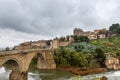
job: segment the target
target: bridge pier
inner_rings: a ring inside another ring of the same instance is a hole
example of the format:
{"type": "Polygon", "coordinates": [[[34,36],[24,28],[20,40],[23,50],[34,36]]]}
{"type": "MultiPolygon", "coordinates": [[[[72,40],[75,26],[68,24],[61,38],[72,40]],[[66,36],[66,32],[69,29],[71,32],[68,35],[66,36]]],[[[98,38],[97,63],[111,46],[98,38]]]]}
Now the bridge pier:
{"type": "Polygon", "coordinates": [[[20,72],[16,71],[12,71],[9,76],[9,80],[21,80],[20,77],[21,79],[20,75],[20,72]]]}
{"type": "Polygon", "coordinates": [[[28,80],[28,72],[22,72],[20,75],[22,79],[20,80],[28,80]]]}
{"type": "Polygon", "coordinates": [[[13,66],[12,70],[11,74],[10,72],[9,80],[28,80],[28,72],[29,66],[32,60],[35,56],[36,54],[38,57],[38,66],[37,64],[38,69],[56,69],[56,64],[55,64],[51,49],[47,49],[43,50],[39,49],[31,49],[27,50],[18,50],[8,51],[4,51],[0,52],[0,67],[6,63],[7,61],[11,61],[13,62],[9,63],[10,66],[10,64],[17,67],[15,69],[13,66]],[[14,64],[11,64],[12,63],[14,64]]]}
{"type": "MultiPolygon", "coordinates": [[[[37,61],[37,67],[38,69],[45,69],[46,67],[45,65],[41,65],[44,64],[41,61],[40,57],[38,58],[38,61],[37,61]]],[[[45,62],[44,63],[45,63],[45,62]]]]}
{"type": "Polygon", "coordinates": [[[25,71],[25,73],[21,73],[18,71],[13,71],[10,73],[9,80],[28,80],[28,75],[25,71]]]}
{"type": "Polygon", "coordinates": [[[41,57],[39,52],[38,58],[37,67],[39,69],[56,69],[56,66],[54,61],[53,56],[51,52],[52,51],[45,51],[41,53],[44,53],[41,57]]]}

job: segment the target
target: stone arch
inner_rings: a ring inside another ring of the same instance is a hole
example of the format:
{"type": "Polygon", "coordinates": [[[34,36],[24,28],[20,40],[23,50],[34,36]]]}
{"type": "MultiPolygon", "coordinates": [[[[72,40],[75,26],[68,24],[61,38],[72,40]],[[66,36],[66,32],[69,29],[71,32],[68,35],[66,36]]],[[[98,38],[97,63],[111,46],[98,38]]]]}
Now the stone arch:
{"type": "Polygon", "coordinates": [[[37,66],[35,66],[39,69],[46,69],[46,63],[47,65],[46,61],[45,56],[40,50],[39,52],[35,52],[35,54],[31,59],[28,65],[28,70],[30,66],[30,65],[32,62],[32,60],[33,62],[35,57],[36,61],[37,66]],[[37,58],[36,59],[36,57],[37,57],[37,58]]]}
{"type": "Polygon", "coordinates": [[[9,61],[13,61],[17,63],[19,69],[20,71],[21,66],[20,68],[20,64],[19,61],[15,58],[10,58],[12,57],[9,58],[4,60],[4,58],[0,64],[0,68],[1,67],[6,63],[9,61]]]}
{"type": "Polygon", "coordinates": [[[45,56],[45,54],[39,53],[37,53],[38,57],[37,68],[40,69],[47,69],[47,64],[45,56]]]}
{"type": "Polygon", "coordinates": [[[10,80],[22,80],[20,74],[20,65],[17,59],[15,58],[8,58],[7,60],[7,57],[4,61],[4,58],[1,64],[2,67],[3,65],[6,66],[6,65],[9,66],[9,69],[13,71],[10,72],[9,79],[10,80]],[[6,64],[6,63],[7,63],[8,64],[6,64]],[[14,66],[13,67],[13,65],[14,65],[14,66]]]}

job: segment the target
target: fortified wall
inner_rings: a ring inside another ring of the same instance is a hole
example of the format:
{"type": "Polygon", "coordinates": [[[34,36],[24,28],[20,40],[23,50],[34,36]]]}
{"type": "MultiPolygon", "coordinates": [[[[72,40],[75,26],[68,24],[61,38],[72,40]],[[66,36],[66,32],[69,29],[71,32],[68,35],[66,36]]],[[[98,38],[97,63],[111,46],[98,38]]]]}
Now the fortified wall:
{"type": "Polygon", "coordinates": [[[57,49],[59,47],[63,47],[71,45],[72,42],[73,44],[74,40],[72,37],[69,37],[67,41],[67,39],[61,41],[60,39],[54,39],[51,43],[51,48],[53,49],[57,49]]]}
{"type": "Polygon", "coordinates": [[[33,41],[21,43],[20,45],[14,47],[13,50],[17,50],[30,49],[36,49],[40,48],[38,49],[50,48],[50,40],[40,40],[38,41],[33,41]]]}

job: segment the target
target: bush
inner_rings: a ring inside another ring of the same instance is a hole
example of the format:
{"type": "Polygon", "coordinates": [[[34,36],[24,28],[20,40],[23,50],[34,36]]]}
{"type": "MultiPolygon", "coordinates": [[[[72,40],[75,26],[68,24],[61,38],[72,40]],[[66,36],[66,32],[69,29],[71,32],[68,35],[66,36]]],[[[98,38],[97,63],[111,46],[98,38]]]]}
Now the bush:
{"type": "Polygon", "coordinates": [[[84,54],[80,52],[74,51],[69,50],[71,49],[65,48],[58,48],[57,52],[56,50],[56,55],[54,57],[55,61],[58,67],[59,65],[63,65],[67,66],[65,65],[70,66],[76,66],[83,67],[87,67],[88,63],[88,61],[85,55],[86,54],[84,54]]]}
{"type": "Polygon", "coordinates": [[[80,36],[74,35],[71,37],[73,37],[75,42],[85,42],[89,43],[90,41],[88,37],[86,36],[80,36]]]}

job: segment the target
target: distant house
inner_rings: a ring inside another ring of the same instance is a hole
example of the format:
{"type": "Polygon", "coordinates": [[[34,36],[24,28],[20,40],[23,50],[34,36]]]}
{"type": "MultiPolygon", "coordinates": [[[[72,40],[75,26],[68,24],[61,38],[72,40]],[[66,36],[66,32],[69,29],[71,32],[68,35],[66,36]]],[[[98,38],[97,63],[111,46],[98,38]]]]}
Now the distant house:
{"type": "Polygon", "coordinates": [[[101,29],[97,30],[95,30],[92,32],[88,31],[84,32],[83,30],[79,28],[75,28],[73,31],[73,34],[79,36],[87,36],[90,40],[100,38],[100,39],[105,38],[106,38],[106,32],[107,32],[106,28],[101,29]]]}
{"type": "Polygon", "coordinates": [[[33,41],[21,43],[20,45],[14,47],[13,50],[17,50],[26,49],[30,49],[43,48],[50,48],[50,45],[47,44],[48,40],[41,40],[37,41],[33,41]]]}
{"type": "Polygon", "coordinates": [[[99,39],[106,38],[106,31],[108,31],[104,28],[99,30],[94,30],[94,32],[91,32],[89,36],[88,35],[89,39],[94,39],[101,38],[99,39]]]}
{"type": "Polygon", "coordinates": [[[95,39],[97,39],[97,35],[93,32],[92,31],[88,37],[90,40],[95,39]]]}
{"type": "Polygon", "coordinates": [[[92,32],[88,31],[85,31],[87,32],[83,32],[83,36],[90,36],[88,35],[92,32]]]}
{"type": "Polygon", "coordinates": [[[106,38],[106,35],[104,34],[99,34],[99,38],[102,39],[102,38],[106,38]]]}
{"type": "Polygon", "coordinates": [[[73,34],[78,36],[82,36],[83,34],[83,30],[79,28],[75,28],[73,31],[73,34]]]}
{"type": "Polygon", "coordinates": [[[94,33],[95,34],[99,34],[99,31],[101,30],[94,30],[93,34],[94,33]]]}
{"type": "Polygon", "coordinates": [[[83,30],[79,28],[76,28],[73,30],[73,34],[79,36],[88,36],[90,33],[90,31],[88,31],[84,32],[83,30]]]}
{"type": "Polygon", "coordinates": [[[48,45],[45,43],[48,41],[44,40],[38,40],[40,41],[35,41],[31,43],[32,48],[46,48],[48,45]]]}

